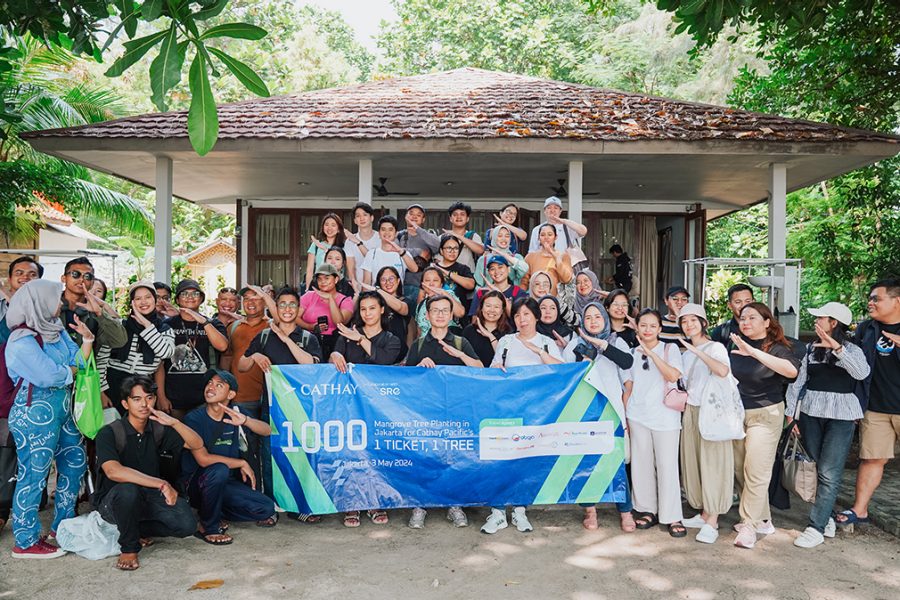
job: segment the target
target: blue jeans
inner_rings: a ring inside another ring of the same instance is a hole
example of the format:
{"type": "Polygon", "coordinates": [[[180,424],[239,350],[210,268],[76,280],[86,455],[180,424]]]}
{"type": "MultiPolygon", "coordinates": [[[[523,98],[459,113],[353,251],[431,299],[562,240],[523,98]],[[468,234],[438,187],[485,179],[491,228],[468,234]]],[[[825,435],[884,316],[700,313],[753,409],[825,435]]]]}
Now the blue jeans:
{"type": "Polygon", "coordinates": [[[229,468],[220,462],[198,470],[192,475],[186,486],[191,504],[199,510],[200,521],[205,533],[213,533],[218,532],[222,518],[237,522],[254,521],[262,521],[275,515],[274,502],[259,492],[233,477],[229,468]]]}
{"type": "MultiPolygon", "coordinates": [[[[628,513],[633,511],[633,505],[631,497],[630,487],[626,487],[626,498],[624,502],[616,502],[616,508],[619,513],[628,513]]],[[[588,503],[580,504],[580,506],[584,507],[588,507],[597,506],[597,504],[588,503]]]]}
{"type": "Polygon", "coordinates": [[[87,463],[81,435],[77,429],[70,409],[71,399],[69,388],[33,388],[31,404],[27,407],[28,385],[23,385],[16,396],[9,418],[9,426],[16,444],[18,464],[17,483],[13,499],[12,522],[16,546],[25,550],[39,541],[41,527],[38,511],[42,493],[46,486],[50,465],[55,459],[58,471],[57,488],[54,503],[56,512],[50,529],[55,532],[61,520],[74,517],[81,480],[86,470],[87,463]]]}
{"type": "MultiPolygon", "coordinates": [[[[248,447],[248,459],[257,481],[257,489],[274,501],[273,484],[273,477],[270,436],[259,436],[251,431],[245,426],[244,431],[247,437],[248,447]]],[[[245,402],[236,404],[242,413],[269,424],[269,408],[267,399],[264,395],[262,402],[245,402]]]]}
{"type": "Polygon", "coordinates": [[[809,517],[809,525],[822,533],[832,513],[841,482],[845,463],[854,433],[855,421],[848,421],[813,417],[801,412],[799,422],[803,446],[816,462],[817,472],[817,486],[816,499],[809,517]]]}

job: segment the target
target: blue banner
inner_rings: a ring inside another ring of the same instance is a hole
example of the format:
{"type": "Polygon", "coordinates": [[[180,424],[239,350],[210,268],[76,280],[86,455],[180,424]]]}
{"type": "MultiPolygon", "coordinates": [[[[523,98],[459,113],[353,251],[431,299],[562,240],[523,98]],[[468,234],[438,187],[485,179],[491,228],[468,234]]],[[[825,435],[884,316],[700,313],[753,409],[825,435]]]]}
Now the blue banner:
{"type": "Polygon", "coordinates": [[[624,468],[624,435],[620,419],[611,403],[584,379],[588,363],[501,369],[396,367],[355,365],[344,375],[330,365],[275,365],[267,377],[270,394],[271,444],[276,502],[287,511],[317,514],[377,508],[514,505],[624,502],[627,483],[624,468]]]}

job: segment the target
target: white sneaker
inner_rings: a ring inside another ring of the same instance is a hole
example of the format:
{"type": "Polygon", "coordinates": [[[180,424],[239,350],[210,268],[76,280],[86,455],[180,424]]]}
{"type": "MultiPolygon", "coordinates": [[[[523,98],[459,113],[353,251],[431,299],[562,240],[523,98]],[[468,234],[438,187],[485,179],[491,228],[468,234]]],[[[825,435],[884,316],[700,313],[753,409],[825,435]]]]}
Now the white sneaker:
{"type": "Polygon", "coordinates": [[[771,520],[767,521],[763,521],[756,529],[756,532],[761,535],[768,535],[775,534],[776,530],[771,520]]]}
{"type": "Polygon", "coordinates": [[[699,542],[708,544],[712,544],[718,539],[719,535],[718,530],[707,523],[702,526],[695,539],[699,542]]]}
{"type": "Polygon", "coordinates": [[[526,511],[525,507],[515,507],[512,514],[512,522],[519,532],[530,532],[534,530],[526,515],[526,511]]]}
{"type": "Polygon", "coordinates": [[[410,517],[408,524],[409,528],[419,529],[424,528],[425,520],[427,513],[427,511],[421,508],[414,508],[410,517]]]}
{"type": "Polygon", "coordinates": [[[698,514],[693,517],[681,521],[685,528],[699,529],[703,528],[707,523],[702,517],[702,514],[698,514]]]}
{"type": "Polygon", "coordinates": [[[828,522],[825,527],[823,535],[827,538],[834,538],[836,534],[836,524],[833,518],[829,518],[828,522]]]}
{"type": "Polygon", "coordinates": [[[734,541],[734,545],[742,548],[751,549],[755,546],[757,533],[756,529],[750,525],[744,523],[737,525],[738,534],[734,541]]]}
{"type": "Polygon", "coordinates": [[[480,532],[487,534],[493,534],[500,530],[508,527],[508,523],[506,517],[505,510],[499,510],[495,508],[492,508],[491,513],[482,527],[480,532]]]}
{"type": "Polygon", "coordinates": [[[468,527],[468,521],[466,516],[462,508],[458,507],[450,507],[447,512],[447,518],[452,522],[454,526],[459,527],[468,527]]]}
{"type": "Polygon", "coordinates": [[[801,548],[812,548],[824,543],[824,535],[812,527],[807,527],[801,535],[794,540],[794,545],[801,548]]]}

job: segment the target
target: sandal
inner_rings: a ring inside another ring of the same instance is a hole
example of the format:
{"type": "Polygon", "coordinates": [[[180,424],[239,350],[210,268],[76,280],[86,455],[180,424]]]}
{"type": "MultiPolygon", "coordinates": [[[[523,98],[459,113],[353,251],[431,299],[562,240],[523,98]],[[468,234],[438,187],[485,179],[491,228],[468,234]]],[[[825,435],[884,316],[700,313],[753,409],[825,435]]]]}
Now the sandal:
{"type": "Polygon", "coordinates": [[[351,511],[344,514],[343,523],[344,527],[355,528],[360,526],[360,515],[359,511],[351,511]]]}
{"type": "Polygon", "coordinates": [[[205,533],[198,531],[193,534],[194,536],[203,541],[211,545],[228,545],[233,543],[233,537],[220,531],[218,532],[205,533]]]}
{"type": "Polygon", "coordinates": [[[633,533],[636,529],[636,523],[633,514],[630,512],[624,512],[620,514],[620,526],[622,531],[626,533],[633,533]]]}
{"type": "Polygon", "coordinates": [[[227,532],[230,526],[229,522],[223,519],[220,522],[219,530],[224,533],[225,532],[227,532]]]}
{"type": "Polygon", "coordinates": [[[142,548],[147,548],[154,545],[156,541],[151,538],[140,538],[139,542],[142,548]]]}
{"type": "Polygon", "coordinates": [[[649,513],[638,513],[638,517],[635,521],[636,530],[637,529],[645,530],[654,527],[659,524],[658,518],[655,514],[649,513]]]}
{"type": "Polygon", "coordinates": [[[6,525],[7,521],[6,519],[0,518],[0,532],[1,534],[6,525]]]}
{"type": "MultiPolygon", "coordinates": [[[[277,524],[278,518],[277,513],[272,516],[264,520],[255,522],[257,527],[265,528],[269,528],[273,527],[277,524]]],[[[224,533],[225,529],[220,529],[221,532],[224,533]]]]}
{"type": "Polygon", "coordinates": [[[382,525],[387,524],[389,520],[387,511],[378,509],[380,510],[368,510],[367,514],[371,520],[375,524],[382,525]]]}
{"type": "Polygon", "coordinates": [[[859,517],[853,509],[847,509],[835,515],[834,519],[837,526],[842,527],[851,526],[857,524],[861,525],[870,523],[869,517],[859,517]]]}
{"type": "Polygon", "coordinates": [[[585,509],[585,515],[582,522],[584,529],[589,530],[597,530],[599,527],[596,508],[592,507],[585,509]]]}
{"type": "Polygon", "coordinates": [[[138,569],[140,565],[137,553],[122,553],[114,566],[118,569],[124,571],[134,571],[138,569]],[[126,555],[134,558],[124,558],[127,556],[126,555]]]}
{"type": "Polygon", "coordinates": [[[322,518],[321,516],[317,515],[302,513],[297,513],[296,519],[301,522],[313,524],[321,522],[322,518]]]}
{"type": "Polygon", "coordinates": [[[687,530],[680,521],[669,524],[667,528],[670,536],[674,538],[684,538],[687,534],[687,530]]]}

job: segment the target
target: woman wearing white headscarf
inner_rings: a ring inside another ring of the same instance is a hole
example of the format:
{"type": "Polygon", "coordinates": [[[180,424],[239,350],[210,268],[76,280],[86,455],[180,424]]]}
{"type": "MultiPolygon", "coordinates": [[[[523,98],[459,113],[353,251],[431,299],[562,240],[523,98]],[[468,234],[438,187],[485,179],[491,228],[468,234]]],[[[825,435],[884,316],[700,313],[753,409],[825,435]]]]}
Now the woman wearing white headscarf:
{"type": "Polygon", "coordinates": [[[512,229],[504,223],[488,231],[489,249],[479,257],[474,272],[475,281],[479,287],[485,287],[491,278],[487,275],[488,261],[492,256],[501,255],[506,259],[510,266],[509,277],[513,285],[518,285],[524,276],[528,272],[529,268],[522,255],[517,253],[514,246],[515,236],[512,229]]]}
{"type": "MultiPolygon", "coordinates": [[[[13,504],[14,558],[56,558],[65,552],[41,539],[38,508],[51,463],[55,459],[58,472],[58,481],[55,499],[55,516],[50,529],[53,535],[61,520],[73,517],[81,478],[86,470],[86,456],[71,411],[71,391],[79,348],[65,331],[59,316],[63,288],[61,283],[38,279],[30,281],[19,290],[10,302],[7,318],[11,333],[5,349],[6,364],[9,376],[15,386],[15,399],[9,418],[10,429],[16,443],[18,463],[17,482],[13,504]]],[[[72,329],[82,336],[81,356],[85,359],[91,354],[94,338],[90,330],[76,317],[72,329]]]]}

